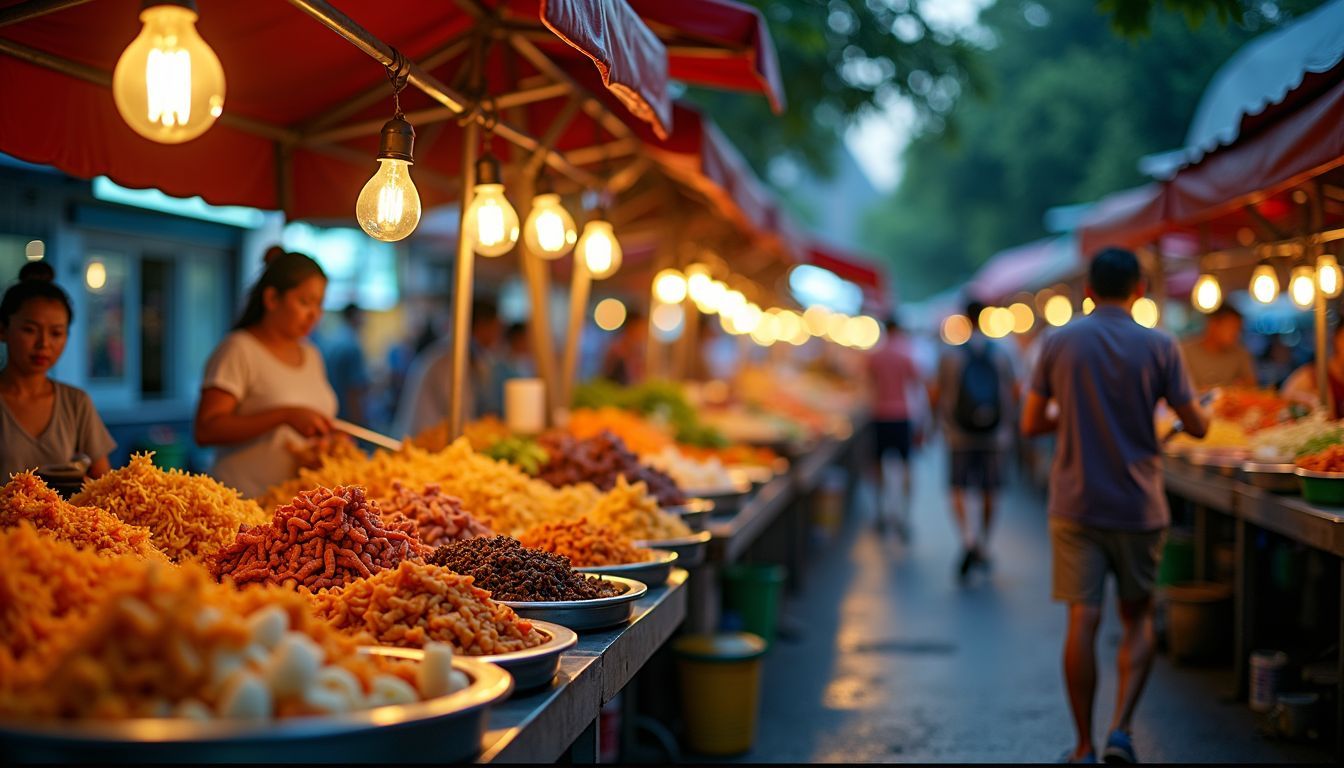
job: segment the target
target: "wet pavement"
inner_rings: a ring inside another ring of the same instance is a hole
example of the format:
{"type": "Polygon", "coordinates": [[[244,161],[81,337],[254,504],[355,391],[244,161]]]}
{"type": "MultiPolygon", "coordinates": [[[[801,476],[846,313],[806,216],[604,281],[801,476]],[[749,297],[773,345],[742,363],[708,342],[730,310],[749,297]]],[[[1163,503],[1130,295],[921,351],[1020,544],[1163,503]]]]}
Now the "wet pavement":
{"type": "MultiPolygon", "coordinates": [[[[779,640],[766,658],[758,738],[744,762],[1051,762],[1073,741],[1059,661],[1066,610],[1049,600],[1049,551],[1042,494],[1016,485],[1005,491],[991,544],[992,570],[959,587],[953,569],[959,554],[945,489],[944,457],[929,450],[916,463],[912,537],[908,544],[873,529],[871,489],[862,484],[844,529],[813,558],[804,591],[788,601],[783,620],[794,631],[779,640]]],[[[1324,748],[1271,741],[1257,732],[1258,719],[1244,704],[1228,701],[1230,669],[1177,667],[1160,654],[1135,720],[1135,744],[1141,759],[1154,762],[1327,762],[1324,748]]],[[[1115,698],[1114,652],[1119,640],[1119,621],[1108,614],[1098,637],[1097,739],[1103,741],[1115,698]]]]}

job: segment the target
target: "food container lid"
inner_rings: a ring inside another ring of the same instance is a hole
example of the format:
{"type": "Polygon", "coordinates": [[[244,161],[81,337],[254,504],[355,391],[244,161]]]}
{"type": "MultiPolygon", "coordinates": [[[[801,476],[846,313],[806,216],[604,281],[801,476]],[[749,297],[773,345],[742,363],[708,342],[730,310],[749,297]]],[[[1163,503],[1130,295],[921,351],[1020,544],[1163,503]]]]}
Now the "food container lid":
{"type": "Polygon", "coordinates": [[[686,635],[673,642],[673,650],[679,656],[700,661],[721,662],[744,661],[758,658],[766,652],[767,644],[762,638],[754,634],[742,632],[733,633],[703,634],[686,635]]]}

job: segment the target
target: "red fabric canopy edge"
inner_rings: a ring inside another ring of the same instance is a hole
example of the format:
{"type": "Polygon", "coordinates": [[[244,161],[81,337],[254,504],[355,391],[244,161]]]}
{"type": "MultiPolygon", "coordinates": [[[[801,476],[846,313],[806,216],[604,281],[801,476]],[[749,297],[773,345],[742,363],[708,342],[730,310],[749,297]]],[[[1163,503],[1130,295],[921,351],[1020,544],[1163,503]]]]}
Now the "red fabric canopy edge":
{"type": "Polygon", "coordinates": [[[885,297],[886,291],[886,279],[885,270],[869,257],[859,255],[828,243],[813,241],[806,246],[807,263],[827,269],[840,277],[855,283],[862,288],[872,289],[885,297]]]}
{"type": "Polygon", "coordinates": [[[664,137],[670,133],[673,119],[671,99],[668,93],[668,64],[666,47],[623,0],[541,0],[540,17],[543,24],[564,41],[591,59],[601,74],[604,84],[633,114],[650,123],[657,134],[664,137]]]}
{"type": "Polygon", "coordinates": [[[756,8],[731,0],[629,0],[630,4],[641,17],[660,29],[667,29],[672,34],[663,37],[686,38],[670,41],[675,49],[669,53],[669,76],[691,84],[766,94],[775,114],[782,113],[785,107],[785,92],[776,51],[765,20],[756,8]],[[700,55],[685,47],[722,48],[700,55]]]}

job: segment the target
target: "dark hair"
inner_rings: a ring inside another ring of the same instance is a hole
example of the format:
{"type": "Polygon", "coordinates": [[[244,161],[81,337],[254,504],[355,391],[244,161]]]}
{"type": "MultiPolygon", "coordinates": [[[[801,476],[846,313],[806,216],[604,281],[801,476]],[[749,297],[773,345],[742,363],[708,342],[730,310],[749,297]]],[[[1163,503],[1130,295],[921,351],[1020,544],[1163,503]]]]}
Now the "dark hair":
{"type": "Polygon", "coordinates": [[[511,341],[525,335],[527,331],[527,327],[525,323],[518,322],[510,324],[506,329],[505,334],[506,338],[511,341]]]}
{"type": "Polygon", "coordinates": [[[65,291],[54,283],[54,271],[50,265],[43,261],[27,262],[20,270],[17,282],[8,288],[0,302],[0,327],[8,327],[11,318],[26,303],[33,300],[45,300],[57,302],[63,306],[66,311],[69,320],[73,321],[73,311],[71,303],[65,291]]]}
{"type": "Polygon", "coordinates": [[[1232,318],[1242,322],[1243,318],[1242,313],[1233,306],[1228,303],[1224,302],[1208,316],[1210,321],[1217,319],[1232,318]]]}
{"type": "Polygon", "coordinates": [[[966,315],[973,329],[979,328],[978,323],[980,315],[985,311],[986,305],[978,300],[972,299],[966,303],[966,315]]]}
{"type": "Polygon", "coordinates": [[[1129,298],[1137,291],[1141,276],[1141,272],[1138,260],[1133,252],[1118,248],[1106,248],[1097,253],[1092,259],[1089,272],[1089,285],[1099,299],[1108,300],[1121,300],[1129,298]]]}
{"type": "Polygon", "coordinates": [[[896,332],[901,330],[901,326],[898,314],[894,311],[886,317],[884,322],[885,328],[888,333],[896,332]]]}
{"type": "Polygon", "coordinates": [[[261,322],[265,314],[264,293],[269,288],[280,294],[290,291],[311,277],[320,277],[326,280],[326,275],[316,261],[304,254],[285,251],[278,246],[271,246],[264,255],[265,269],[249,292],[246,305],[232,329],[239,330],[252,327],[261,322]]]}
{"type": "Polygon", "coordinates": [[[360,315],[362,311],[358,304],[352,301],[341,310],[342,317],[347,321],[353,321],[360,315]]]}

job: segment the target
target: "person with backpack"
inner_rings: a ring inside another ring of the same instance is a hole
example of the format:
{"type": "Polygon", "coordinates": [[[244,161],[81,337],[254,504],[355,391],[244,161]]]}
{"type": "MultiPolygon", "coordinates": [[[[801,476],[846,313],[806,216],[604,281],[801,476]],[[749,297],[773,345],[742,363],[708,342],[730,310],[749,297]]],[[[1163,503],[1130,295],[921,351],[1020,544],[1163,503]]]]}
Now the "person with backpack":
{"type": "Polygon", "coordinates": [[[1001,484],[1002,459],[1008,427],[1014,422],[1017,393],[1017,382],[1010,357],[979,330],[979,318],[986,308],[981,302],[973,300],[967,304],[966,313],[973,333],[966,344],[946,350],[940,359],[935,383],[930,390],[930,400],[942,425],[950,454],[950,478],[952,509],[963,547],[958,569],[959,578],[965,581],[974,567],[989,567],[988,540],[995,508],[995,495],[1001,484]],[[978,534],[973,533],[966,509],[966,492],[974,489],[980,492],[982,512],[978,534]]]}

